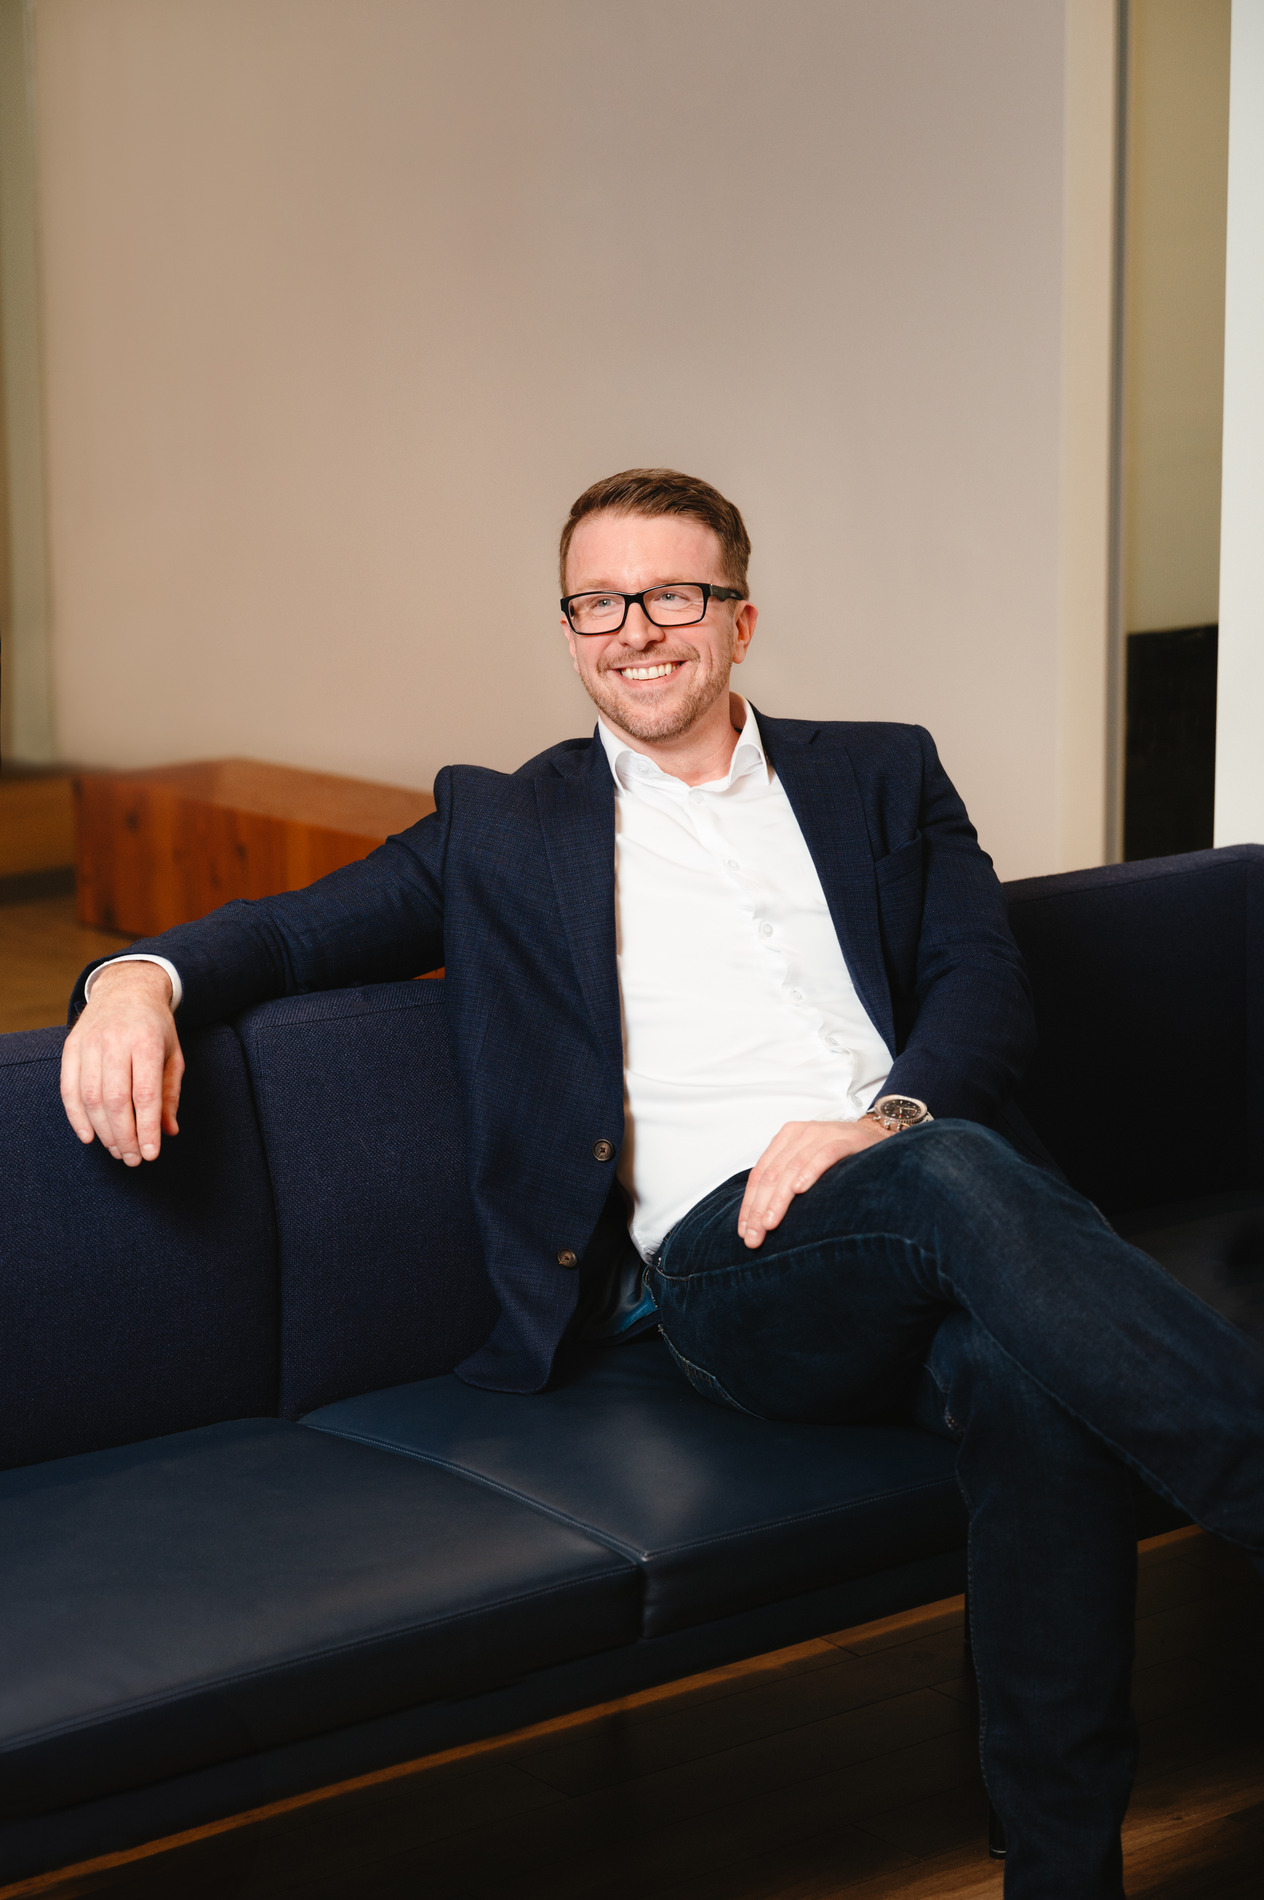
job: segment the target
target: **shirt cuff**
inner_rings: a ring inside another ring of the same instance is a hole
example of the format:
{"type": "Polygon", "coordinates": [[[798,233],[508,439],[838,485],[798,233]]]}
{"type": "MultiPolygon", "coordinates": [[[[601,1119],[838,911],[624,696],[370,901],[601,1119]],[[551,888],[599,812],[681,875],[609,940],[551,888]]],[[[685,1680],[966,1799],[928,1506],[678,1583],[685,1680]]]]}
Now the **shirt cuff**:
{"type": "Polygon", "coordinates": [[[84,990],[85,1002],[90,999],[92,988],[101,970],[114,963],[128,961],[142,961],[158,965],[168,974],[172,989],[171,1007],[173,1012],[179,1008],[183,995],[181,980],[175,966],[167,959],[151,953],[126,953],[110,959],[92,972],[85,982],[84,990]]]}

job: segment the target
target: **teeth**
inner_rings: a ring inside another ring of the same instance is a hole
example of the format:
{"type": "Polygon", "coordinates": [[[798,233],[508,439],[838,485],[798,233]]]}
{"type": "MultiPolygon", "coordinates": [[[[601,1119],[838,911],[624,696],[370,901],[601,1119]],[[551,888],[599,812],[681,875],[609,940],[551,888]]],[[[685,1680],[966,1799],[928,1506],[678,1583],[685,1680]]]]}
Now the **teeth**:
{"type": "Polygon", "coordinates": [[[626,678],[642,680],[648,680],[667,676],[673,671],[676,663],[662,663],[654,666],[636,667],[626,667],[621,670],[626,678]]]}

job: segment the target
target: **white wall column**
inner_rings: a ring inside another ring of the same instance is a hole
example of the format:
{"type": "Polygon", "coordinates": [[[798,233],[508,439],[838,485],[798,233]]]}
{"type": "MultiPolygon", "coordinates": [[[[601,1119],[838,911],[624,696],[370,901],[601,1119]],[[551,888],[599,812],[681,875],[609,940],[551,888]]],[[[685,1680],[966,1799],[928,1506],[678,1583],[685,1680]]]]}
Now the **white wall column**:
{"type": "Polygon", "coordinates": [[[1225,357],[1215,844],[1264,841],[1264,0],[1233,0],[1231,55],[1225,357]]]}

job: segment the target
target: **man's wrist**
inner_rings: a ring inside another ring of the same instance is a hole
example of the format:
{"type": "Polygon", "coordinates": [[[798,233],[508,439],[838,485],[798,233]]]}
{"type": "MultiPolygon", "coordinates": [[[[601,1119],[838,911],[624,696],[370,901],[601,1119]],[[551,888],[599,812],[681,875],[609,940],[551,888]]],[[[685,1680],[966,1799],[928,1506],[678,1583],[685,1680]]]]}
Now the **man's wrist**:
{"type": "Polygon", "coordinates": [[[100,989],[103,994],[125,987],[153,994],[174,1011],[179,1005],[182,993],[178,973],[166,959],[139,953],[129,953],[109,960],[91,973],[84,986],[85,1002],[89,1001],[100,989]]]}

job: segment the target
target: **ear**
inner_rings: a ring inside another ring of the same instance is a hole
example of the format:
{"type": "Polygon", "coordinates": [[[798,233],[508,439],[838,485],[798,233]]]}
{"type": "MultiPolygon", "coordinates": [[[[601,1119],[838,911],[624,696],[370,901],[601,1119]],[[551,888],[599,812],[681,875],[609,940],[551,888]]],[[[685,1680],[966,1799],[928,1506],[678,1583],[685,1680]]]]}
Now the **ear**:
{"type": "Polygon", "coordinates": [[[758,610],[751,601],[744,601],[735,615],[735,643],[732,659],[734,664],[740,664],[744,659],[753,637],[758,616],[758,610]]]}

